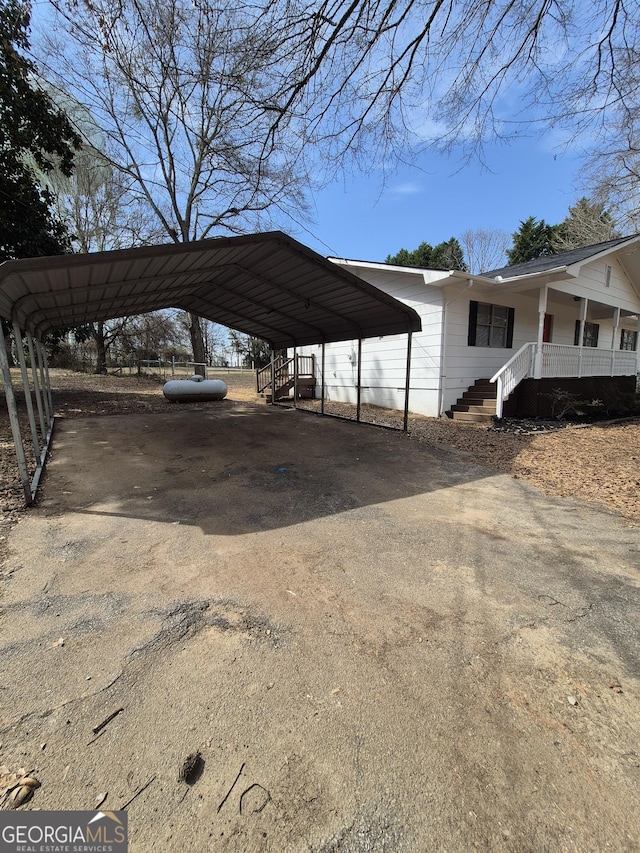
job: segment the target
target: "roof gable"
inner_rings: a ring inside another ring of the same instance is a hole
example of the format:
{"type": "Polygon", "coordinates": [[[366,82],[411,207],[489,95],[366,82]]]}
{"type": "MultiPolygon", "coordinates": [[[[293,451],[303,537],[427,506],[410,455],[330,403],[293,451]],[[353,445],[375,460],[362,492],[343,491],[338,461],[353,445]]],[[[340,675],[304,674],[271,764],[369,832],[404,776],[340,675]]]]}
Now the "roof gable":
{"type": "Polygon", "coordinates": [[[495,278],[499,276],[504,279],[530,275],[560,268],[566,268],[603,254],[611,252],[625,244],[638,240],[640,236],[636,234],[604,242],[590,246],[577,248],[558,254],[541,257],[519,264],[504,267],[481,273],[484,278],[495,278]]]}

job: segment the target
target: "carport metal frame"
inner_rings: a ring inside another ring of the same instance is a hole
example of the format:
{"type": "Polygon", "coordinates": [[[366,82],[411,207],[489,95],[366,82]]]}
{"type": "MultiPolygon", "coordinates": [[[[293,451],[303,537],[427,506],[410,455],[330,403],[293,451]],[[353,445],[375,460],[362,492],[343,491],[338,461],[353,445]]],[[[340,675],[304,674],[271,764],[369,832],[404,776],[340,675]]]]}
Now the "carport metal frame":
{"type": "Polygon", "coordinates": [[[53,404],[44,338],[50,330],[172,307],[182,309],[266,340],[273,350],[319,343],[323,345],[322,414],[324,410],[324,343],[359,339],[357,419],[360,423],[360,359],[362,339],[387,334],[409,333],[405,411],[405,430],[407,426],[411,333],[422,328],[416,311],[280,231],[266,233],[87,254],[13,260],[0,263],[0,315],[10,322],[15,336],[35,461],[35,472],[30,477],[4,340],[0,344],[0,365],[18,465],[27,505],[33,503],[44,467],[54,428],[53,404]],[[26,338],[32,377],[32,391],[22,344],[26,338]]]}
{"type": "Polygon", "coordinates": [[[35,461],[35,469],[32,478],[29,473],[15,395],[4,341],[0,342],[0,370],[2,374],[7,405],[19,472],[27,506],[33,503],[44,468],[53,433],[54,424],[53,407],[50,378],[45,347],[27,331],[26,338],[32,374],[33,390],[30,385],[28,371],[22,343],[22,332],[15,323],[13,329],[18,357],[35,461]],[[34,396],[38,412],[39,430],[36,420],[33,402],[34,396]]]}
{"type": "MultiPolygon", "coordinates": [[[[298,407],[297,402],[298,398],[296,385],[297,375],[297,351],[294,346],[294,384],[293,407],[303,412],[344,420],[353,421],[353,419],[342,415],[325,412],[325,344],[324,341],[321,345],[321,383],[320,413],[313,410],[298,407]]],[[[405,377],[403,423],[402,428],[386,424],[378,424],[368,421],[363,423],[386,429],[408,432],[408,425],[411,361],[412,353],[412,330],[408,330],[407,335],[407,345],[405,377]]],[[[363,422],[361,418],[361,372],[362,338],[358,338],[358,353],[357,358],[358,366],[356,392],[357,396],[355,421],[359,424],[363,422]]],[[[271,350],[271,388],[275,388],[275,351],[271,350]]],[[[271,405],[277,405],[291,408],[291,405],[275,399],[275,393],[271,394],[271,405]]]]}

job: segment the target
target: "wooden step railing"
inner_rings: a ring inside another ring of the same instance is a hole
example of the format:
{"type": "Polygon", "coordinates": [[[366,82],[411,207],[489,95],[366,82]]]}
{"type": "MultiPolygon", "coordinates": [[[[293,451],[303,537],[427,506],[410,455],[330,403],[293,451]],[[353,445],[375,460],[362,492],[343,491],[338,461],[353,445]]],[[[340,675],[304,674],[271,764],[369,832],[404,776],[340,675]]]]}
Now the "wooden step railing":
{"type": "MultiPolygon", "coordinates": [[[[315,379],[315,355],[297,355],[297,369],[294,369],[294,357],[279,357],[274,361],[273,370],[273,376],[275,388],[274,399],[279,399],[286,396],[295,383],[303,379],[315,379]]],[[[256,375],[257,389],[258,393],[272,392],[272,365],[270,364],[257,370],[256,375]]]]}

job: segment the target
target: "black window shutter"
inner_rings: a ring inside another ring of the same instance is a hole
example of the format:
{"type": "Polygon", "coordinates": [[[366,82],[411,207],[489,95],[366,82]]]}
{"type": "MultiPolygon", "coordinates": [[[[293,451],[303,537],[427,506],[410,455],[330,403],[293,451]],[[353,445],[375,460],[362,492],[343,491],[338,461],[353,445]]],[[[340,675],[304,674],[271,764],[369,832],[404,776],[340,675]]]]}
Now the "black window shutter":
{"type": "Polygon", "coordinates": [[[509,308],[508,311],[507,336],[506,337],[506,348],[512,348],[513,344],[514,320],[515,312],[514,308],[509,308]]]}
{"type": "Polygon", "coordinates": [[[478,308],[478,302],[470,299],[469,308],[469,317],[468,340],[468,346],[476,346],[476,332],[478,308]]]}
{"type": "Polygon", "coordinates": [[[581,321],[576,319],[575,323],[574,342],[574,346],[580,346],[580,329],[581,321]]]}
{"type": "Polygon", "coordinates": [[[593,348],[598,346],[599,331],[599,324],[593,324],[593,339],[592,344],[593,348]]]}

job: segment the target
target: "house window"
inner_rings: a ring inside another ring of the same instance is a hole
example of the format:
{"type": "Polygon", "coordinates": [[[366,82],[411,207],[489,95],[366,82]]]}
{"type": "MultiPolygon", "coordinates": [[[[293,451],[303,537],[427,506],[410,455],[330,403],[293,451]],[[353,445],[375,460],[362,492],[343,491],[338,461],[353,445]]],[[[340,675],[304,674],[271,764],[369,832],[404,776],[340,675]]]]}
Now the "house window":
{"type": "Polygon", "coordinates": [[[477,346],[501,348],[511,348],[513,344],[514,309],[503,306],[470,301],[468,341],[468,346],[477,346]]]}
{"type": "Polygon", "coordinates": [[[636,351],[638,342],[638,332],[626,329],[621,329],[621,333],[620,350],[636,351]]]}
{"type": "MultiPolygon", "coordinates": [[[[585,322],[584,327],[583,340],[582,345],[585,347],[598,347],[599,325],[598,323],[585,322]]],[[[574,346],[579,346],[580,328],[580,320],[576,320],[574,339],[574,346]]]]}

